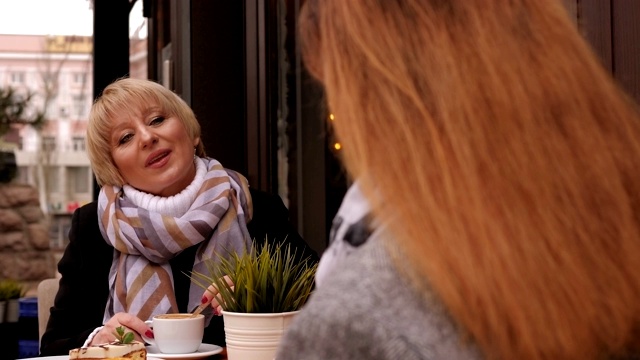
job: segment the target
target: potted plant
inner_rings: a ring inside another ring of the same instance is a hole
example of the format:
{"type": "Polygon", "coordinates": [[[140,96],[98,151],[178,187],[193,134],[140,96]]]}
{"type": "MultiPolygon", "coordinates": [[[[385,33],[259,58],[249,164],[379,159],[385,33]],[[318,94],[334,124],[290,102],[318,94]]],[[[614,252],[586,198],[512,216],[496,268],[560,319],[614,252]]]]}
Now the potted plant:
{"type": "Polygon", "coordinates": [[[25,295],[26,291],[25,287],[19,281],[12,279],[7,279],[0,281],[0,297],[5,300],[4,322],[10,323],[17,322],[19,317],[19,299],[25,295]]]}
{"type": "Polygon", "coordinates": [[[280,243],[270,244],[265,241],[264,245],[254,246],[244,254],[232,253],[229,258],[219,257],[218,261],[206,260],[208,274],[192,273],[191,277],[194,282],[205,289],[212,283],[219,289],[219,300],[225,325],[225,330],[228,359],[233,360],[238,359],[273,360],[281,337],[295,315],[307,301],[313,289],[317,264],[308,258],[300,260],[288,245],[284,246],[280,243]],[[233,286],[229,285],[223,278],[226,274],[232,281],[233,286]]]}

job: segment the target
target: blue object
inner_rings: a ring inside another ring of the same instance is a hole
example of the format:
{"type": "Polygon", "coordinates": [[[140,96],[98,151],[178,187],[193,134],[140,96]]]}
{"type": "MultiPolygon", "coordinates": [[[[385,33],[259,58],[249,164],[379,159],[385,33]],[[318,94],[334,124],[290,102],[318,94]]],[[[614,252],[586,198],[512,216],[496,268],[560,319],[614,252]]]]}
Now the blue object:
{"type": "Polygon", "coordinates": [[[28,358],[37,357],[39,354],[39,340],[18,340],[18,358],[28,358]]]}
{"type": "Polygon", "coordinates": [[[30,297],[26,298],[19,298],[19,317],[33,317],[37,318],[38,314],[37,303],[37,297],[30,297]]]}

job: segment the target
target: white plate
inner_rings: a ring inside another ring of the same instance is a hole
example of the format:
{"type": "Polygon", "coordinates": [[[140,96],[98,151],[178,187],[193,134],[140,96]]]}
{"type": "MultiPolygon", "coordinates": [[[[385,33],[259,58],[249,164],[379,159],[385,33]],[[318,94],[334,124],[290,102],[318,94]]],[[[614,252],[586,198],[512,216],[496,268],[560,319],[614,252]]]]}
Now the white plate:
{"type": "Polygon", "coordinates": [[[146,345],[147,352],[147,356],[160,358],[165,359],[192,359],[192,360],[205,358],[222,352],[223,348],[219,346],[210,344],[203,343],[196,352],[191,353],[179,354],[169,354],[161,353],[155,346],[151,345],[146,345]]]}
{"type": "MultiPolygon", "coordinates": [[[[58,356],[36,357],[34,358],[24,358],[20,360],[68,360],[70,356],[66,355],[60,355],[58,356]]],[[[163,360],[163,359],[155,357],[151,357],[149,356],[148,355],[147,360],[163,360]]]]}

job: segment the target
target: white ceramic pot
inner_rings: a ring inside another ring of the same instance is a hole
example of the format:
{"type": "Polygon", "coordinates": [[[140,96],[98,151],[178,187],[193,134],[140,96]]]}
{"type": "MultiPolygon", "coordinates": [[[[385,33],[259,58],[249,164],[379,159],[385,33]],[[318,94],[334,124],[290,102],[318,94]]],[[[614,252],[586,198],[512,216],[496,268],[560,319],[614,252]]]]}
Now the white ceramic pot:
{"type": "Polygon", "coordinates": [[[239,313],[222,311],[225,329],[227,355],[229,360],[242,360],[246,359],[259,360],[273,360],[275,356],[280,340],[284,332],[299,311],[283,313],[239,313]]]}

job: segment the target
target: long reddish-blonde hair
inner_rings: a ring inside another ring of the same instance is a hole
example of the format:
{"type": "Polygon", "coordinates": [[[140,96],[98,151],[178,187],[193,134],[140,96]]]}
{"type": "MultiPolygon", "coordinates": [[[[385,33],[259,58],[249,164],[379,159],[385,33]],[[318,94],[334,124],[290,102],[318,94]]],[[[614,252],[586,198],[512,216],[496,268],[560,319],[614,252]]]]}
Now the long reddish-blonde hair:
{"type": "Polygon", "coordinates": [[[558,0],[308,0],[299,19],[304,58],[307,67],[325,86],[328,105],[336,117],[333,126],[344,147],[344,162],[352,177],[362,179],[364,191],[371,197],[376,217],[390,228],[396,239],[390,246],[399,247],[411,265],[407,271],[418,289],[428,285],[435,290],[457,323],[490,359],[580,359],[622,355],[639,348],[640,302],[640,118],[634,103],[615,84],[576,29],[558,0]]]}

